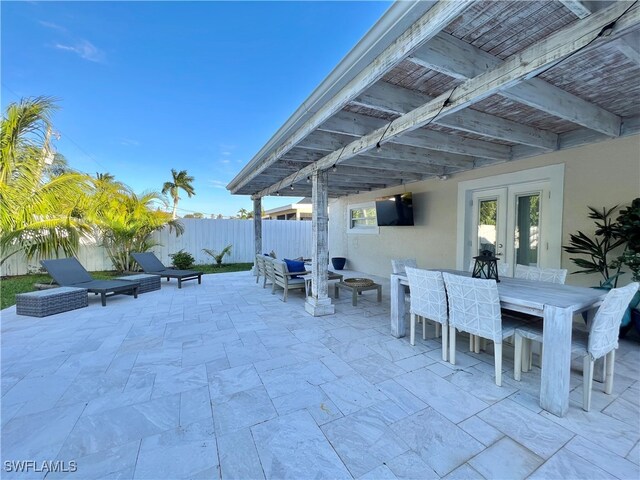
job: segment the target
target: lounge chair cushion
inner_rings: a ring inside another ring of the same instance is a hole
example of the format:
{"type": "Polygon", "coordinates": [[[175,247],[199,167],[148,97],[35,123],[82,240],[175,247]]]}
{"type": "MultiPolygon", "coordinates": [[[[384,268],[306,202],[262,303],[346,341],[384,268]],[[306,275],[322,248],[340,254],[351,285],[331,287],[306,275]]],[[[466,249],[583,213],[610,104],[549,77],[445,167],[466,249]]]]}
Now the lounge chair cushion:
{"type": "MultiPolygon", "coordinates": [[[[283,260],[287,266],[288,272],[290,273],[303,272],[305,271],[304,262],[300,261],[287,259],[283,259],[283,260]]],[[[292,275],[290,279],[295,279],[300,277],[296,275],[292,275]]]]}

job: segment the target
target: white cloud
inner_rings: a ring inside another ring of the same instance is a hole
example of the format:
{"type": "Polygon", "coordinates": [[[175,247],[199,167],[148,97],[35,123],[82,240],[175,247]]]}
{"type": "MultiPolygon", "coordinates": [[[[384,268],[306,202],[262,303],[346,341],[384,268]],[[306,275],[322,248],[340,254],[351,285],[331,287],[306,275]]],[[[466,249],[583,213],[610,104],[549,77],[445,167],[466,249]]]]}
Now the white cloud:
{"type": "Polygon", "coordinates": [[[135,147],[140,146],[140,142],[136,140],[130,139],[126,139],[126,138],[121,140],[120,144],[124,146],[133,146],[135,147]]]}
{"type": "Polygon", "coordinates": [[[105,60],[105,56],[104,52],[95,46],[91,42],[81,39],[72,44],[64,44],[58,43],[54,45],[54,48],[65,51],[69,51],[75,53],[83,59],[98,63],[103,63],[105,60]]]}
{"type": "Polygon", "coordinates": [[[226,186],[228,182],[221,181],[219,180],[209,180],[208,182],[211,186],[215,188],[226,189],[226,186]]]}
{"type": "Polygon", "coordinates": [[[40,25],[41,25],[47,28],[61,32],[67,32],[66,28],[51,22],[43,21],[39,21],[40,25]]]}

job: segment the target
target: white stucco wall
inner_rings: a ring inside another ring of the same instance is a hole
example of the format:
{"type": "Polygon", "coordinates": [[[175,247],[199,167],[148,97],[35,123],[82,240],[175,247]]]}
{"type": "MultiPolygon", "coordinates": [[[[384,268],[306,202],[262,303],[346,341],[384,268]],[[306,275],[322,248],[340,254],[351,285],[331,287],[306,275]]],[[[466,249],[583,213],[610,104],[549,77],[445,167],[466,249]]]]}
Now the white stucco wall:
{"type": "MultiPolygon", "coordinates": [[[[388,275],[391,271],[390,259],[412,257],[417,259],[419,266],[426,268],[454,268],[456,261],[456,218],[458,182],[561,163],[565,165],[564,184],[564,206],[562,232],[563,246],[569,241],[569,234],[581,230],[588,234],[594,231],[593,221],[587,218],[587,206],[601,207],[627,204],[634,198],[640,196],[640,136],[633,136],[480,169],[455,175],[444,181],[434,179],[334,200],[330,202],[329,241],[330,256],[347,256],[348,268],[377,275],[388,275]],[[378,197],[405,191],[413,192],[415,227],[381,227],[378,235],[347,234],[348,205],[371,201],[378,197]]],[[[566,282],[577,285],[593,285],[599,283],[598,275],[569,275],[566,282]]],[[[561,264],[571,272],[577,269],[563,251],[561,264]]]]}

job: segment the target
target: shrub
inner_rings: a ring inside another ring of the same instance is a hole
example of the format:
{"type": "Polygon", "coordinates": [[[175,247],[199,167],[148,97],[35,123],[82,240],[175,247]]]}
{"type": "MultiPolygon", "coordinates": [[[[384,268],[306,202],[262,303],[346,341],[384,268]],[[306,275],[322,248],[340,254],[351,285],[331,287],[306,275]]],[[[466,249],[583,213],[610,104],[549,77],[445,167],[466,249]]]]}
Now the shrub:
{"type": "Polygon", "coordinates": [[[169,255],[171,258],[174,266],[178,269],[188,269],[194,264],[195,260],[193,256],[189,253],[184,251],[185,250],[181,250],[177,252],[169,255]]]}

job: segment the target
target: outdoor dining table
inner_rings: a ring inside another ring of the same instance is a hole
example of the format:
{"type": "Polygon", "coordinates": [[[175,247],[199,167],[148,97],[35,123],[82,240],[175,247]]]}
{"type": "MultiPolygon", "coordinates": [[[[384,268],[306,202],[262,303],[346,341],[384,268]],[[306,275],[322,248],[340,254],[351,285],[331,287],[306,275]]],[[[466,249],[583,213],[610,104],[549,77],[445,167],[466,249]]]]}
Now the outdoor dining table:
{"type": "MultiPolygon", "coordinates": [[[[540,407],[547,411],[561,417],[567,413],[569,404],[572,324],[574,314],[585,312],[593,313],[607,293],[602,290],[544,282],[502,277],[497,285],[502,309],[526,313],[541,317],[543,321],[544,352],[541,369],[540,407]]],[[[390,283],[391,297],[391,334],[398,338],[405,336],[405,292],[404,285],[409,285],[407,277],[403,275],[392,274],[390,283]]],[[[446,272],[468,276],[469,272],[450,270],[441,270],[446,272]]]]}

